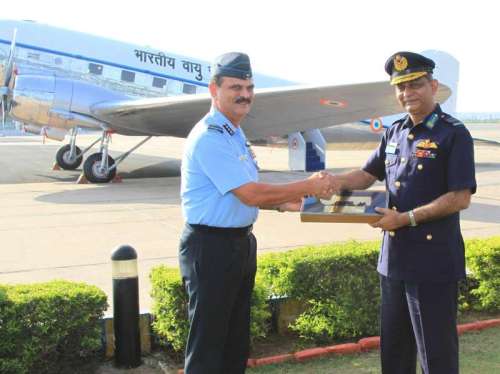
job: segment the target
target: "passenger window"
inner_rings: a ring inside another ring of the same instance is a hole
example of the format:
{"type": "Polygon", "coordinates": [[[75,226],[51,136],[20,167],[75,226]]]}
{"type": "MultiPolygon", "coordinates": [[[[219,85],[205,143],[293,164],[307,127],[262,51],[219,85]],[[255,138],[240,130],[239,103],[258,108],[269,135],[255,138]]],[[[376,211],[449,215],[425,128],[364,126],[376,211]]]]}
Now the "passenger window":
{"type": "Polygon", "coordinates": [[[180,82],[176,80],[168,80],[167,85],[167,92],[169,96],[173,96],[182,94],[183,90],[183,84],[180,82]]]}
{"type": "Polygon", "coordinates": [[[134,82],[135,80],[135,73],[130,71],[124,70],[122,70],[121,75],[121,80],[127,82],[134,82]]]}
{"type": "Polygon", "coordinates": [[[152,86],[158,88],[164,88],[167,82],[166,79],[161,78],[157,77],[153,77],[153,79],[152,86]]]}
{"type": "Polygon", "coordinates": [[[89,73],[97,75],[102,75],[103,71],[103,66],[99,64],[91,63],[89,63],[88,67],[89,73]]]}
{"type": "Polygon", "coordinates": [[[184,84],[183,87],[183,93],[186,94],[195,94],[196,92],[196,86],[194,85],[188,84],[184,84]]]}
{"type": "Polygon", "coordinates": [[[38,53],[28,52],[27,57],[34,60],[39,60],[40,56],[38,53]]]}

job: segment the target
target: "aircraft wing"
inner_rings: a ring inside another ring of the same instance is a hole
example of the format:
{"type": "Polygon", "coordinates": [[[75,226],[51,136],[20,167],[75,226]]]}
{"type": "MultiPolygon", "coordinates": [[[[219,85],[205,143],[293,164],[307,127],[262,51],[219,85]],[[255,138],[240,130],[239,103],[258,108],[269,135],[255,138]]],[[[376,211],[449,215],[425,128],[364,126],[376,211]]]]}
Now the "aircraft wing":
{"type": "MultiPolygon", "coordinates": [[[[302,86],[261,89],[255,91],[255,98],[251,112],[244,121],[243,127],[248,138],[252,140],[275,136],[285,135],[293,132],[325,127],[398,113],[402,111],[394,96],[394,88],[387,82],[370,83],[336,86],[302,86]]],[[[192,127],[209,109],[211,100],[209,94],[198,94],[172,97],[107,101],[92,106],[92,113],[98,119],[109,124],[110,128],[121,134],[132,135],[160,135],[186,137],[192,127]]],[[[452,94],[448,86],[440,85],[436,98],[440,102],[444,101],[452,94]]]]}
{"type": "Polygon", "coordinates": [[[491,145],[496,147],[500,147],[500,142],[496,140],[490,139],[473,137],[473,140],[476,142],[483,143],[481,144],[491,145]]]}

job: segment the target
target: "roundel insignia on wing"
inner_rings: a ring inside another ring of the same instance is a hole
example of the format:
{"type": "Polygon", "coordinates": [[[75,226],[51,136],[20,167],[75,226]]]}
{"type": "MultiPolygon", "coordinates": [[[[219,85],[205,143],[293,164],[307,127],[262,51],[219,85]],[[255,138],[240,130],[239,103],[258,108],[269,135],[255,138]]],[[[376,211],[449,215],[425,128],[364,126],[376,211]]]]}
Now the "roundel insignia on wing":
{"type": "Polygon", "coordinates": [[[346,107],[347,105],[347,103],[342,101],[331,100],[327,99],[320,99],[320,104],[322,105],[335,107],[340,108],[346,107]]]}
{"type": "Polygon", "coordinates": [[[372,118],[370,122],[370,128],[373,132],[377,133],[383,130],[383,124],[381,119],[379,118],[372,118]]]}

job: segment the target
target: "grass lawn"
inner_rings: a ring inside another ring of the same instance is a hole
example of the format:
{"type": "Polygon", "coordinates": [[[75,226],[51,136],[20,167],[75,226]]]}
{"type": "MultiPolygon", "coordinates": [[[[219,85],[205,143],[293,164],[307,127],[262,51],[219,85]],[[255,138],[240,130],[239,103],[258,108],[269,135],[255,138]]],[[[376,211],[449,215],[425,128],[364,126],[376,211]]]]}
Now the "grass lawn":
{"type": "MultiPolygon", "coordinates": [[[[246,370],[250,374],[267,374],[290,373],[311,374],[334,373],[348,374],[373,373],[380,373],[379,356],[379,351],[372,351],[372,352],[354,355],[344,356],[332,356],[321,359],[313,360],[303,363],[287,363],[280,365],[271,365],[246,370]]],[[[468,332],[460,337],[460,372],[463,374],[491,374],[500,373],[500,327],[495,327],[478,332],[468,332]]]]}

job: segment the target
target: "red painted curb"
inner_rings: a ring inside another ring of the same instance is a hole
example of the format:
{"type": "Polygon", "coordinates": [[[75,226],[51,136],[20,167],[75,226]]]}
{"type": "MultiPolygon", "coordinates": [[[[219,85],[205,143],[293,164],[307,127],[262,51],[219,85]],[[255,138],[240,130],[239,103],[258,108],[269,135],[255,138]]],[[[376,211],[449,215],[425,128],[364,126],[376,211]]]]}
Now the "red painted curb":
{"type": "Polygon", "coordinates": [[[316,358],[327,355],[328,351],[324,348],[310,348],[312,349],[302,350],[304,351],[295,352],[293,355],[297,361],[304,361],[309,359],[316,358]]]}
{"type": "Polygon", "coordinates": [[[467,331],[468,330],[465,330],[461,327],[463,326],[457,326],[457,335],[459,336],[463,334],[463,333],[467,331]]]}
{"type": "Polygon", "coordinates": [[[342,344],[325,347],[329,354],[330,353],[341,355],[359,353],[361,352],[361,347],[359,344],[355,343],[345,343],[347,344],[342,344]]]}
{"type": "Polygon", "coordinates": [[[488,328],[493,327],[500,326],[500,319],[492,319],[488,320],[480,321],[480,323],[482,323],[484,327],[484,328],[488,328]]]}
{"type": "Polygon", "coordinates": [[[362,352],[363,351],[367,351],[380,348],[380,337],[378,336],[373,336],[375,337],[370,337],[359,339],[358,343],[361,347],[362,352]]]}
{"type": "Polygon", "coordinates": [[[282,354],[284,355],[279,355],[273,356],[257,359],[255,361],[255,365],[253,366],[260,366],[274,364],[282,363],[286,361],[293,360],[295,355],[291,354],[282,354]]]}
{"type": "Polygon", "coordinates": [[[457,330],[458,334],[462,334],[463,332],[470,331],[477,331],[481,329],[481,325],[477,322],[472,322],[474,323],[470,323],[462,324],[457,326],[457,330]]]}
{"type": "MultiPolygon", "coordinates": [[[[296,352],[292,354],[286,354],[260,358],[256,359],[249,358],[247,362],[247,367],[251,367],[262,366],[272,364],[276,364],[291,360],[304,361],[310,359],[318,358],[330,354],[336,354],[341,355],[358,353],[374,349],[378,349],[380,346],[380,337],[377,336],[359,339],[358,343],[348,343],[324,347],[313,348],[296,352]]],[[[468,331],[478,331],[488,328],[500,326],[500,319],[491,319],[489,320],[477,321],[475,322],[457,325],[457,332],[460,335],[468,331]]],[[[177,374],[184,374],[183,369],[179,369],[177,374]]]]}
{"type": "Polygon", "coordinates": [[[487,328],[488,327],[487,324],[484,323],[484,321],[478,321],[477,323],[476,321],[476,326],[477,330],[483,330],[487,328]]]}

